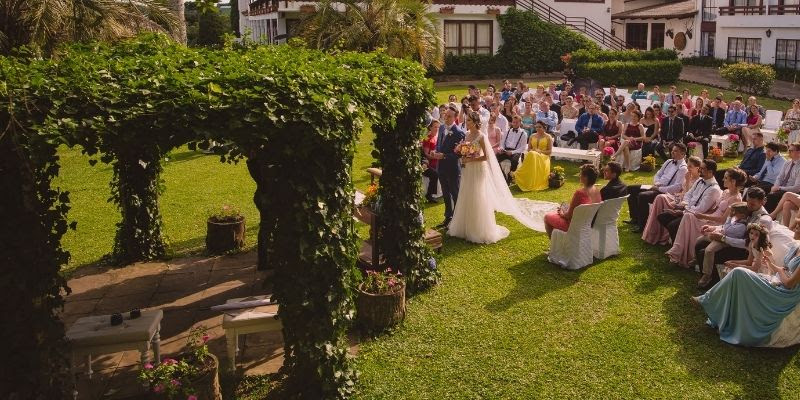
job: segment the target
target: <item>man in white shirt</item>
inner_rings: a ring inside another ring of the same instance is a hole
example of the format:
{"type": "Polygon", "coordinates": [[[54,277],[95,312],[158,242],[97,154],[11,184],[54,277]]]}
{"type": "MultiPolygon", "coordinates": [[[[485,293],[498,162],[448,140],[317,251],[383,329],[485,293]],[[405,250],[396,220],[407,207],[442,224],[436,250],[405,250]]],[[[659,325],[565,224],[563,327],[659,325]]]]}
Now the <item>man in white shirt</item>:
{"type": "Polygon", "coordinates": [[[665,193],[675,194],[680,192],[687,169],[685,160],[686,150],[686,146],[681,143],[675,143],[671,150],[671,159],[666,161],[654,177],[654,183],[652,186],[646,185],[634,185],[628,186],[629,197],[628,201],[630,220],[625,223],[636,225],[630,230],[633,232],[641,232],[646,224],[649,213],[649,206],[658,194],[665,193]]]}
{"type": "Polygon", "coordinates": [[[800,144],[794,144],[789,145],[789,160],[786,160],[774,184],[767,195],[765,208],[769,213],[773,212],[784,193],[789,192],[800,192],[800,144]]]}
{"type": "Polygon", "coordinates": [[[471,109],[479,114],[481,122],[480,130],[484,135],[487,134],[488,122],[490,116],[490,112],[485,108],[481,105],[479,96],[471,96],[468,98],[469,106],[471,109]]]}
{"type": "Polygon", "coordinates": [[[557,114],[549,109],[549,104],[544,101],[539,102],[539,110],[536,114],[535,122],[542,121],[548,127],[547,132],[553,132],[555,128],[558,123],[558,118],[557,114]]]}
{"type": "Polygon", "coordinates": [[[700,167],[700,177],[688,191],[684,194],[681,202],[676,205],[674,209],[664,211],[657,216],[658,222],[669,232],[670,238],[674,241],[684,213],[706,213],[716,206],[723,192],[714,176],[717,169],[717,164],[712,160],[708,159],[703,161],[700,167]]]}
{"type": "Polygon", "coordinates": [[[508,131],[509,127],[509,122],[507,118],[500,112],[500,107],[498,104],[494,104],[490,109],[490,114],[496,117],[495,126],[500,129],[500,132],[504,133],[508,131]]]}
{"type": "MultiPolygon", "coordinates": [[[[515,115],[512,120],[512,127],[502,136],[500,147],[501,151],[497,156],[498,164],[505,160],[509,160],[511,164],[511,172],[516,171],[521,159],[527,151],[527,132],[521,128],[521,120],[519,116],[515,115]]],[[[507,183],[511,183],[511,175],[509,172],[505,177],[507,183]]]]}

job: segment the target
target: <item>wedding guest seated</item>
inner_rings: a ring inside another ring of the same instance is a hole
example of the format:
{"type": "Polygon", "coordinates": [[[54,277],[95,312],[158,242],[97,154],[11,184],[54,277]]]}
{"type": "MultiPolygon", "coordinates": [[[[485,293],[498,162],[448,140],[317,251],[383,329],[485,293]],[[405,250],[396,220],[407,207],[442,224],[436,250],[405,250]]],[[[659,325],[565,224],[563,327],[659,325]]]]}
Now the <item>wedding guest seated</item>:
{"type": "Polygon", "coordinates": [[[749,97],[748,98],[747,106],[748,110],[751,106],[753,106],[757,107],[758,113],[762,118],[766,118],[766,109],[762,106],[757,104],[757,99],[755,96],[751,96],[749,97]]]}
{"type": "Polygon", "coordinates": [[[597,203],[602,201],[600,190],[594,186],[598,177],[598,172],[597,168],[590,164],[583,164],[580,169],[580,179],[581,187],[576,190],[567,208],[565,209],[561,207],[555,212],[547,213],[544,218],[545,228],[549,238],[552,234],[552,230],[557,229],[563,231],[567,231],[572,217],[572,214],[576,207],[585,204],[597,203]]]}
{"type": "Polygon", "coordinates": [[[533,125],[536,119],[536,114],[533,108],[533,103],[529,101],[523,103],[525,108],[523,113],[521,115],[521,126],[526,133],[526,136],[530,136],[533,132],[533,125]]]}
{"type": "Polygon", "coordinates": [[[712,132],[716,132],[720,128],[724,126],[724,122],[726,115],[726,109],[720,106],[721,102],[721,97],[717,97],[716,100],[711,103],[711,108],[709,114],[712,120],[712,132]]]}
{"type": "Polygon", "coordinates": [[[725,261],[724,265],[725,275],[735,268],[745,268],[757,273],[769,273],[767,266],[763,262],[763,251],[771,248],[771,244],[769,240],[768,233],[762,225],[756,223],[752,223],[747,226],[746,239],[748,254],[747,259],[725,261]]]}
{"type": "MultiPolygon", "coordinates": [[[[703,276],[698,283],[698,288],[705,290],[711,285],[717,272],[713,267],[714,263],[723,264],[726,260],[739,259],[746,257],[746,248],[744,238],[724,234],[718,231],[713,231],[709,228],[704,232],[701,228],[701,233],[709,235],[698,238],[695,244],[695,260],[702,268],[703,276]],[[713,255],[713,262],[706,262],[705,258],[713,255]],[[717,242],[710,250],[706,248],[713,242],[717,242]]],[[[749,217],[745,220],[745,224],[754,223],[760,223],[769,230],[772,228],[772,220],[763,206],[766,198],[765,194],[760,188],[751,188],[748,192],[748,197],[746,201],[747,212],[749,212],[749,217]]],[[[731,215],[735,214],[732,207],[731,215]]]]}
{"type": "MultiPolygon", "coordinates": [[[[800,290],[798,290],[800,258],[800,247],[796,241],[789,248],[783,260],[783,265],[776,265],[772,258],[771,248],[762,251],[762,263],[766,264],[770,275],[760,274],[746,268],[735,268],[716,285],[703,295],[691,299],[694,303],[699,304],[708,315],[707,324],[717,329],[722,340],[731,344],[750,346],[760,346],[768,344],[772,335],[781,325],[782,320],[791,313],[800,301],[800,290]]],[[[800,239],[796,229],[795,240],[800,239]]]]}
{"type": "Polygon", "coordinates": [[[603,101],[606,105],[611,106],[615,104],[617,96],[616,91],[616,87],[613,83],[609,89],[609,94],[605,96],[605,97],[603,101]]]}
{"type": "Polygon", "coordinates": [[[749,143],[751,143],[753,135],[760,132],[760,127],[762,126],[763,118],[760,113],[757,105],[748,106],[747,112],[746,125],[742,127],[742,139],[744,147],[747,148],[749,143]]]}
{"type": "MultiPolygon", "coordinates": [[[[781,224],[788,227],[790,225],[791,221],[792,212],[800,209],[800,194],[791,192],[784,193],[775,209],[770,213],[770,217],[774,220],[777,220],[779,214],[781,217],[781,224]]],[[[796,217],[800,217],[799,213],[796,217]]]]}
{"type": "Polygon", "coordinates": [[[683,136],[685,136],[686,131],[689,127],[690,122],[690,118],[688,114],[688,110],[683,104],[679,104],[677,105],[676,106],[676,113],[677,117],[681,119],[683,122],[683,127],[684,129],[683,136]]]}
{"type": "Polygon", "coordinates": [[[700,168],[703,162],[699,157],[692,156],[687,159],[687,172],[684,177],[681,191],[675,194],[661,194],[657,195],[649,209],[649,214],[642,235],[642,239],[646,242],[652,244],[659,244],[666,245],[670,237],[669,232],[659,222],[658,217],[661,213],[678,208],[684,203],[687,196],[696,196],[693,190],[697,187],[696,183],[702,181],[700,178],[700,168]]]}
{"type": "Polygon", "coordinates": [[[634,114],[631,122],[622,126],[622,130],[621,137],[622,143],[617,151],[612,155],[611,159],[616,160],[621,153],[624,159],[623,170],[630,171],[631,169],[631,157],[630,152],[636,150],[642,149],[644,144],[647,140],[646,131],[644,127],[640,124],[640,115],[637,110],[634,114]]]}
{"type": "Polygon", "coordinates": [[[542,122],[545,124],[547,132],[549,133],[553,132],[555,128],[558,123],[558,118],[557,114],[553,111],[551,111],[547,102],[541,101],[539,104],[539,110],[536,114],[536,118],[535,122],[542,122]]]}
{"type": "Polygon", "coordinates": [[[502,151],[501,146],[503,135],[503,129],[499,126],[498,121],[500,116],[493,114],[489,119],[488,123],[487,134],[487,138],[490,146],[494,152],[497,157],[502,151]]]}
{"type": "Polygon", "coordinates": [[[661,94],[659,85],[655,85],[653,88],[652,94],[649,95],[649,100],[650,100],[654,103],[662,101],[661,96],[663,95],[661,94]]]}
{"type": "Polygon", "coordinates": [[[561,122],[563,118],[561,112],[561,106],[558,102],[554,102],[554,98],[552,97],[550,93],[546,93],[544,103],[545,101],[548,105],[550,110],[556,114],[557,118],[557,122],[559,123],[561,122]]]}
{"type": "Polygon", "coordinates": [[[614,109],[611,109],[608,114],[608,121],[603,126],[602,133],[599,135],[597,148],[602,151],[606,147],[612,147],[616,152],[619,148],[619,144],[621,140],[622,124],[617,119],[618,112],[614,109]]]}
{"type": "MultiPolygon", "coordinates": [[[[712,274],[717,263],[724,263],[723,261],[715,259],[715,253],[724,248],[726,244],[725,240],[733,239],[740,240],[746,240],[746,230],[748,223],[748,215],[747,202],[736,203],[731,206],[731,215],[721,227],[715,226],[705,226],[701,228],[701,232],[704,236],[697,241],[708,240],[709,243],[704,247],[701,270],[703,274],[697,285],[698,288],[705,288],[710,284],[713,277],[712,274]]],[[[744,249],[746,254],[746,244],[739,249],[744,249]]]]}
{"type": "Polygon", "coordinates": [[[786,160],[779,154],[780,147],[777,143],[770,142],[765,147],[765,160],[761,169],[755,174],[749,177],[747,186],[755,186],[760,188],[766,192],[770,191],[781,171],[786,160]]]}
{"type": "Polygon", "coordinates": [[[504,80],[503,83],[503,88],[500,93],[501,95],[501,101],[503,102],[507,101],[510,97],[513,97],[515,89],[512,86],[509,80],[504,80]]]}
{"type": "Polygon", "coordinates": [[[676,106],[672,105],[668,107],[668,117],[663,120],[661,126],[661,130],[659,134],[660,140],[659,144],[655,146],[655,150],[663,159],[667,159],[666,151],[668,151],[674,143],[682,143],[686,132],[683,119],[678,116],[676,106]]]}
{"type": "MultiPolygon", "coordinates": [[[[685,214],[706,213],[711,211],[716,205],[722,194],[722,190],[714,176],[716,169],[716,163],[712,160],[708,159],[703,161],[700,170],[700,178],[692,187],[672,209],[666,209],[657,215],[657,221],[669,234],[669,239],[674,242],[681,220],[685,214]]],[[[656,239],[663,239],[663,236],[656,239]]]]}
{"type": "Polygon", "coordinates": [[[634,101],[638,99],[647,99],[648,94],[646,90],[645,91],[645,87],[644,83],[638,83],[637,88],[637,90],[636,90],[631,93],[631,97],[634,101]]]}
{"type": "Polygon", "coordinates": [[[701,229],[703,225],[720,225],[728,218],[731,205],[741,201],[740,190],[745,183],[746,175],[738,168],[728,169],[722,180],[724,189],[713,213],[685,213],[675,234],[672,247],[666,253],[672,263],[675,263],[682,267],[687,268],[695,264],[694,246],[698,238],[702,236],[701,229]]]}
{"type": "Polygon", "coordinates": [[[546,131],[546,126],[544,121],[536,121],[535,126],[536,132],[530,136],[529,142],[528,151],[522,164],[513,175],[514,181],[522,191],[544,190],[548,188],[548,179],[550,172],[550,155],[553,145],[553,141],[550,135],[546,131]]]}
{"type": "Polygon", "coordinates": [[[521,128],[521,122],[520,117],[515,115],[512,120],[512,128],[502,137],[501,152],[497,156],[497,161],[500,163],[505,160],[509,160],[511,165],[510,173],[505,176],[507,184],[511,182],[511,173],[517,170],[520,160],[527,150],[527,142],[528,136],[525,130],[521,128]]]}
{"type": "Polygon", "coordinates": [[[724,121],[723,126],[717,128],[716,133],[720,135],[729,134],[741,134],[741,128],[746,125],[747,113],[742,110],[742,106],[740,102],[734,101],[731,106],[731,109],[727,111],[724,121]]]}
{"type": "Polygon", "coordinates": [[[604,91],[601,89],[596,89],[595,92],[595,98],[594,100],[595,104],[599,106],[598,111],[599,109],[599,112],[604,114],[608,114],[610,107],[606,104],[603,101],[604,91]]]}
{"type": "MultiPolygon", "coordinates": [[[[800,99],[794,99],[792,103],[792,108],[788,109],[785,114],[782,122],[781,127],[785,132],[790,132],[800,130],[800,99]]],[[[790,136],[790,140],[792,139],[790,136]]]]}
{"type": "Polygon", "coordinates": [[[800,161],[800,143],[794,143],[789,146],[789,152],[790,162],[785,162],[783,167],[773,186],[770,188],[765,207],[768,212],[774,211],[783,194],[787,192],[800,192],[800,161]]]}
{"type": "Polygon", "coordinates": [[[661,122],[663,121],[663,116],[661,113],[659,104],[655,104],[651,107],[649,107],[644,111],[644,116],[640,121],[641,125],[645,128],[644,138],[642,148],[642,157],[649,155],[655,155],[655,149],[659,143],[661,122]]]}
{"type": "Polygon", "coordinates": [[[632,185],[628,187],[630,195],[628,199],[629,213],[631,218],[627,223],[635,225],[632,231],[637,233],[641,233],[647,221],[649,205],[653,202],[656,196],[661,193],[668,193],[672,194],[677,193],[681,190],[684,177],[687,171],[687,166],[685,161],[686,147],[681,143],[677,143],[672,146],[671,152],[672,158],[664,163],[654,177],[654,183],[652,186],[644,185],[632,185]]]}
{"type": "Polygon", "coordinates": [[[426,168],[423,172],[423,176],[428,177],[428,184],[425,196],[426,200],[430,203],[436,203],[435,195],[438,193],[438,175],[437,171],[438,163],[438,159],[431,153],[435,153],[440,124],[438,120],[432,118],[428,126],[428,133],[426,137],[422,142],[422,148],[424,156],[423,164],[426,168]]]}
{"type": "Polygon", "coordinates": [[[670,106],[674,105],[678,102],[678,98],[679,96],[676,92],[676,88],[673,84],[672,87],[671,85],[669,91],[670,92],[665,95],[664,102],[668,104],[670,106]]]}
{"type": "Polygon", "coordinates": [[[610,160],[603,169],[603,176],[608,182],[600,191],[602,200],[609,200],[609,199],[622,197],[628,194],[627,186],[619,177],[622,172],[622,168],[620,164],[610,160]]]}
{"type": "Polygon", "coordinates": [[[691,97],[690,91],[688,89],[684,89],[681,96],[683,105],[684,111],[687,116],[690,115],[692,110],[693,104],[691,97]]]}
{"type": "Polygon", "coordinates": [[[703,105],[708,105],[710,106],[712,100],[709,98],[709,94],[708,90],[704,89],[702,90],[701,91],[700,98],[703,102],[703,105]]]}
{"type": "MultiPolygon", "coordinates": [[[[763,141],[763,136],[760,132],[753,136],[753,147],[747,149],[745,152],[742,160],[738,167],[744,171],[749,176],[756,175],[762,168],[766,159],[766,154],[763,141]]],[[[717,180],[721,179],[721,176],[724,175],[725,169],[717,172],[717,180]]]]}
{"type": "Polygon", "coordinates": [[[708,148],[712,134],[712,120],[709,115],[710,107],[706,106],[701,106],[698,114],[691,119],[684,142],[687,144],[693,141],[701,145],[703,158],[708,156],[708,148]]]}
{"type": "Polygon", "coordinates": [[[688,114],[690,118],[690,119],[700,114],[704,105],[703,99],[699,97],[697,97],[694,102],[693,106],[688,114]]]}
{"type": "Polygon", "coordinates": [[[568,142],[570,146],[577,140],[580,144],[580,148],[586,150],[590,143],[596,143],[603,128],[603,120],[597,113],[599,107],[590,101],[588,105],[588,111],[580,116],[577,121],[575,127],[576,137],[568,142]]]}
{"type": "Polygon", "coordinates": [[[501,133],[506,132],[509,128],[509,120],[500,112],[502,107],[498,104],[493,104],[490,108],[490,116],[495,116],[495,126],[499,128],[501,133]]]}
{"type": "Polygon", "coordinates": [[[715,98],[719,104],[719,107],[727,111],[729,107],[728,103],[724,101],[724,93],[722,92],[718,92],[717,96],[715,98]]]}
{"type": "Polygon", "coordinates": [[[560,84],[556,85],[556,90],[563,91],[565,91],[566,88],[569,83],[569,81],[568,76],[564,75],[562,77],[562,81],[560,84]]]}
{"type": "Polygon", "coordinates": [[[553,97],[557,96],[558,92],[557,94],[556,84],[552,82],[550,83],[549,83],[547,91],[545,92],[546,96],[548,94],[552,96],[553,97]]]}
{"type": "Polygon", "coordinates": [[[511,96],[503,103],[503,109],[502,113],[509,122],[510,122],[514,115],[518,115],[517,108],[517,101],[515,96],[511,96]]]}
{"type": "Polygon", "coordinates": [[[631,122],[633,114],[633,113],[637,112],[636,108],[635,103],[631,102],[626,105],[623,112],[619,115],[619,119],[623,124],[627,124],[631,122]]]}
{"type": "Polygon", "coordinates": [[[579,111],[574,105],[574,98],[565,94],[563,91],[561,94],[561,111],[563,118],[570,119],[577,119],[579,115],[579,111]]]}

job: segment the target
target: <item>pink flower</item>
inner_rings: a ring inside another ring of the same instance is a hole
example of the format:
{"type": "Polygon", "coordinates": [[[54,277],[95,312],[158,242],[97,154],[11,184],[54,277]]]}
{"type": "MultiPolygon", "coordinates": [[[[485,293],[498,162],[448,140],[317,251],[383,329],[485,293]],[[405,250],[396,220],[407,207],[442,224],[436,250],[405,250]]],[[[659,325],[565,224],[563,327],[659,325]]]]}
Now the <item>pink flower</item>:
{"type": "Polygon", "coordinates": [[[697,144],[697,142],[690,142],[686,145],[690,148],[696,148],[697,144]]]}
{"type": "Polygon", "coordinates": [[[173,365],[177,364],[177,361],[174,359],[169,358],[165,358],[162,362],[165,365],[173,365]]]}
{"type": "Polygon", "coordinates": [[[733,142],[735,142],[739,140],[739,139],[738,135],[734,134],[730,134],[729,136],[729,140],[733,142]]]}
{"type": "Polygon", "coordinates": [[[176,387],[181,386],[181,382],[180,381],[176,379],[173,379],[170,381],[171,385],[172,385],[176,387]]]}
{"type": "Polygon", "coordinates": [[[608,146],[603,148],[603,154],[606,156],[610,156],[614,154],[614,150],[612,147],[608,146]]]}
{"type": "Polygon", "coordinates": [[[187,398],[187,400],[198,400],[198,397],[195,395],[189,395],[187,398]]]}
{"type": "Polygon", "coordinates": [[[154,368],[153,364],[148,362],[144,365],[144,369],[145,369],[149,370],[154,368]]]}
{"type": "Polygon", "coordinates": [[[204,334],[202,337],[203,344],[204,343],[206,343],[210,338],[211,337],[207,334],[204,334]]]}
{"type": "Polygon", "coordinates": [[[160,393],[164,391],[164,386],[161,384],[157,384],[153,389],[154,392],[156,393],[160,393]]]}

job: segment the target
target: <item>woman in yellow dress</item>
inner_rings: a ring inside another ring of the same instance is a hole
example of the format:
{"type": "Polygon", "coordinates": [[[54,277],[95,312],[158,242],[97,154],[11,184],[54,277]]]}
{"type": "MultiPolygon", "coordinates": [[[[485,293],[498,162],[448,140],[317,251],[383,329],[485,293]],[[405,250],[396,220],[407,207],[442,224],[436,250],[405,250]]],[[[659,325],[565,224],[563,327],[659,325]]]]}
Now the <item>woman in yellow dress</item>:
{"type": "Polygon", "coordinates": [[[524,191],[543,190],[548,188],[548,177],[550,173],[550,156],[552,148],[552,139],[550,135],[546,133],[546,125],[541,121],[535,122],[535,133],[529,138],[529,150],[526,154],[523,162],[514,174],[514,178],[515,182],[520,189],[524,191]]]}

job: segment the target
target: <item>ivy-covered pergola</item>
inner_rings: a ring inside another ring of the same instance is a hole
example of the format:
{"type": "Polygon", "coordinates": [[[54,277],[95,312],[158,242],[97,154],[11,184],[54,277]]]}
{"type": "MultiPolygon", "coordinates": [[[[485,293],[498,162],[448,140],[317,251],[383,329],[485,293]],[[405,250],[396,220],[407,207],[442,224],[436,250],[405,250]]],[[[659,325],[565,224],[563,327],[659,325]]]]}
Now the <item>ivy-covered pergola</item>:
{"type": "Polygon", "coordinates": [[[285,345],[284,388],[289,396],[315,399],[347,397],[355,377],[348,360],[345,332],[353,317],[356,240],[352,217],[353,190],[350,173],[357,139],[365,123],[371,123],[383,173],[381,181],[382,209],[380,244],[388,264],[401,268],[412,293],[434,284],[437,272],[428,265],[430,254],[422,239],[418,143],[426,110],[434,101],[432,85],[418,64],[380,54],[345,53],[334,55],[288,46],[214,50],[189,49],[159,35],[147,35],[113,45],[96,43],[69,46],[50,61],[23,57],[0,59],[0,183],[5,193],[0,199],[0,260],[3,266],[0,288],[3,292],[7,340],[16,345],[3,364],[2,385],[23,398],[50,398],[59,392],[65,372],[64,328],[55,316],[68,289],[59,271],[69,258],[59,241],[68,228],[69,194],[51,184],[59,169],[58,145],[80,146],[93,160],[112,165],[111,197],[121,212],[112,254],[119,264],[161,257],[165,250],[159,206],[161,161],[170,150],[185,144],[206,148],[213,140],[222,162],[237,162],[245,157],[259,160],[258,188],[268,189],[261,220],[270,222],[270,263],[275,269],[273,298],[278,301],[285,345]]]}

